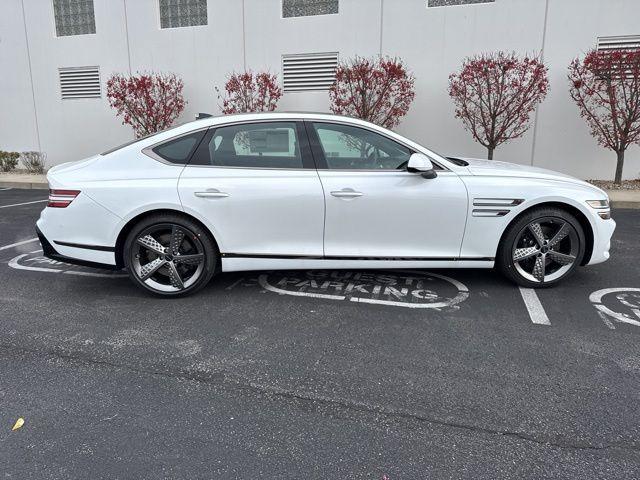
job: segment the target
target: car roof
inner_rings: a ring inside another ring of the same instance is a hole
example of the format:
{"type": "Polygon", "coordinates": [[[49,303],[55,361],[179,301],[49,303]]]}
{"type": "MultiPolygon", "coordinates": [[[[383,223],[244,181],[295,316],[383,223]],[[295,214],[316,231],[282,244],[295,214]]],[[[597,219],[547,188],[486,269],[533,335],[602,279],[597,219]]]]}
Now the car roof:
{"type": "Polygon", "coordinates": [[[246,113],[223,115],[211,116],[193,121],[188,124],[207,125],[216,125],[246,121],[261,120],[281,120],[309,119],[322,120],[345,121],[350,123],[373,126],[377,128],[382,128],[372,123],[353,117],[339,115],[323,112],[295,111],[281,111],[277,112],[266,112],[246,113]]]}

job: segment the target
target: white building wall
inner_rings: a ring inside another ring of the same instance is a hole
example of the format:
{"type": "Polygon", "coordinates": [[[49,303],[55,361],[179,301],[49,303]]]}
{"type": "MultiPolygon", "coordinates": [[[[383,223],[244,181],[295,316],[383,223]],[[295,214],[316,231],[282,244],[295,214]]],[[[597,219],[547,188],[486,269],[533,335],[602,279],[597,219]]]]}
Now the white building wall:
{"type": "MultiPolygon", "coordinates": [[[[208,0],[208,25],[173,29],[159,29],[158,0],[94,0],[97,34],[65,37],[55,36],[52,0],[3,0],[0,18],[0,68],[11,75],[0,75],[0,150],[45,150],[51,165],[88,156],[132,138],[131,129],[117,120],[106,99],[106,79],[113,72],[167,71],[176,73],[184,79],[187,105],[181,121],[191,120],[197,112],[219,113],[216,85],[222,87],[228,73],[246,68],[265,69],[280,74],[282,54],[338,52],[340,57],[387,55],[401,57],[416,76],[416,100],[398,131],[445,154],[482,157],[487,154],[453,116],[453,106],[447,94],[448,77],[468,55],[502,49],[532,54],[542,51],[550,70],[551,92],[539,110],[534,140],[534,128],[523,137],[497,149],[495,158],[550,168],[585,178],[612,178],[615,166],[615,155],[597,145],[568,95],[566,73],[570,60],[594,46],[598,36],[640,34],[640,0],[497,0],[493,3],[433,8],[427,8],[425,0],[340,0],[339,15],[281,18],[281,0],[208,0]],[[99,65],[103,91],[101,99],[61,100],[58,79],[58,67],[99,65]]],[[[285,93],[278,109],[328,111],[328,92],[285,93]]],[[[625,178],[640,176],[640,148],[632,146],[627,155],[625,178]]]]}

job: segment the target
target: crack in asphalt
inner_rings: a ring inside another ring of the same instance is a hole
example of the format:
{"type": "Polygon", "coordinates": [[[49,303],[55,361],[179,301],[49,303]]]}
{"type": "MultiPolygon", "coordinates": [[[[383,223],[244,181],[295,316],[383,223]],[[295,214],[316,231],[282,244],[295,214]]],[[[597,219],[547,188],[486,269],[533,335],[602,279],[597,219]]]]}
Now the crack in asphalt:
{"type": "Polygon", "coordinates": [[[390,419],[403,419],[476,433],[514,438],[556,448],[584,451],[601,451],[614,449],[627,450],[636,452],[640,451],[640,446],[617,443],[597,445],[587,442],[562,442],[541,438],[531,434],[503,429],[496,429],[430,417],[401,409],[394,409],[351,399],[337,398],[310,394],[257,383],[243,376],[223,371],[210,372],[201,370],[181,369],[148,369],[125,363],[117,363],[92,357],[81,352],[66,352],[58,349],[40,350],[0,342],[0,349],[42,357],[54,357],[65,361],[82,363],[125,370],[138,374],[159,376],[174,379],[180,379],[224,387],[232,387],[268,397],[277,397],[297,401],[324,403],[333,407],[362,413],[382,415],[390,419]]]}

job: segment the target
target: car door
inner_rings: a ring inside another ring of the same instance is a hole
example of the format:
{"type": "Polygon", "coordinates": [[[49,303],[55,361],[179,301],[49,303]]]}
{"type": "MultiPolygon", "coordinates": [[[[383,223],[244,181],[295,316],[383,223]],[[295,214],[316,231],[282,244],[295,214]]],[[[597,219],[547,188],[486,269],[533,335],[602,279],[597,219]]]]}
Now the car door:
{"type": "Polygon", "coordinates": [[[286,121],[262,121],[211,127],[180,176],[178,190],[185,210],[203,218],[214,233],[223,256],[250,257],[321,256],[323,252],[324,199],[321,185],[315,168],[302,122],[286,121]]]}
{"type": "Polygon", "coordinates": [[[455,173],[440,167],[436,178],[426,179],[419,174],[407,172],[406,165],[413,150],[374,130],[347,124],[323,122],[306,122],[307,128],[325,195],[326,210],[325,217],[324,252],[327,257],[347,257],[450,260],[459,256],[467,213],[467,193],[464,184],[455,173]]]}

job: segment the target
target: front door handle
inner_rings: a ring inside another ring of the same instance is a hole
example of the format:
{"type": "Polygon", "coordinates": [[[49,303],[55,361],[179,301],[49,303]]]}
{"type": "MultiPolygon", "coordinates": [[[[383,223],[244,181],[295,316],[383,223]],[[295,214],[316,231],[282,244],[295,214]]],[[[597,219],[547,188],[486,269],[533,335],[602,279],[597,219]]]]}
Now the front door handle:
{"type": "Polygon", "coordinates": [[[352,198],[359,197],[363,196],[363,193],[354,190],[349,188],[346,188],[341,190],[335,191],[331,191],[331,195],[335,197],[342,198],[352,198]]]}
{"type": "Polygon", "coordinates": [[[220,198],[229,197],[230,195],[217,189],[208,189],[205,191],[200,191],[194,192],[195,197],[206,198],[220,198]]]}

